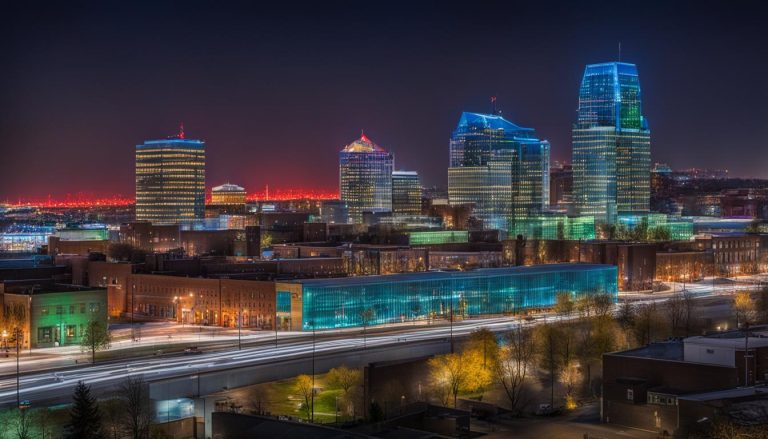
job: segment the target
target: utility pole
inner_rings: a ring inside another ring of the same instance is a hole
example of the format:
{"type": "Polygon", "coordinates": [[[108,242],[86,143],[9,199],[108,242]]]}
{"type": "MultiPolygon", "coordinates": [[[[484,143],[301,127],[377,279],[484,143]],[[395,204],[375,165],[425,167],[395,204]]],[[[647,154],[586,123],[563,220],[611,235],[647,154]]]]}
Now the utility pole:
{"type": "Polygon", "coordinates": [[[311,422],[314,422],[314,403],[315,381],[315,358],[316,338],[315,324],[314,320],[311,322],[312,326],[312,333],[313,331],[312,340],[312,378],[311,401],[311,413],[310,418],[311,422]]]}
{"type": "Polygon", "coordinates": [[[450,325],[450,350],[453,355],[454,352],[454,348],[453,327],[453,303],[451,298],[449,313],[450,325]]]}
{"type": "Polygon", "coordinates": [[[134,306],[135,294],[136,286],[135,281],[132,286],[131,303],[131,328],[132,342],[136,341],[135,335],[134,324],[134,318],[135,310],[134,306]]]}
{"type": "Polygon", "coordinates": [[[753,357],[748,354],[748,348],[749,326],[749,322],[744,322],[745,341],[745,345],[744,358],[745,366],[744,385],[745,387],[749,385],[749,359],[753,357]]]}
{"type": "Polygon", "coordinates": [[[20,365],[19,361],[20,355],[20,345],[19,340],[22,331],[17,327],[13,329],[14,331],[16,346],[16,389],[17,409],[20,409],[21,404],[20,395],[20,365]]]}
{"type": "Polygon", "coordinates": [[[241,336],[242,316],[242,304],[241,300],[242,290],[238,290],[238,350],[241,350],[241,336]]]}

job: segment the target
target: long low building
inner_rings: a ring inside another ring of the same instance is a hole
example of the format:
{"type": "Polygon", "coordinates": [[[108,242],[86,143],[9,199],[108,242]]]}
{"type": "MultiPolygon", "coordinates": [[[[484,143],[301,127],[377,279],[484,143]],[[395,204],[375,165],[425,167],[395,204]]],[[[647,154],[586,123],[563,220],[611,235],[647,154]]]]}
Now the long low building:
{"type": "Polygon", "coordinates": [[[518,312],[528,309],[553,306],[558,293],[567,292],[576,297],[592,294],[609,294],[615,301],[618,294],[616,266],[591,264],[552,264],[539,266],[481,269],[463,272],[431,272],[409,273],[380,276],[298,280],[276,283],[276,310],[280,328],[295,330],[304,330],[358,327],[439,318],[460,318],[518,312]]]}

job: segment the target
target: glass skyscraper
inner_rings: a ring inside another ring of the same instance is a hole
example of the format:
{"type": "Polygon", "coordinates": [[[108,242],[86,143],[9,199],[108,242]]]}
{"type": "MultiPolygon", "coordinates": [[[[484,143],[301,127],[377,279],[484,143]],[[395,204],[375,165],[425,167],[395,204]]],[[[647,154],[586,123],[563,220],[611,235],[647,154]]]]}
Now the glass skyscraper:
{"type": "Polygon", "coordinates": [[[473,203],[475,216],[482,220],[485,228],[506,229],[510,220],[520,219],[539,214],[549,207],[549,172],[550,146],[547,141],[538,139],[533,129],[520,127],[498,115],[463,112],[450,141],[450,166],[448,172],[448,182],[449,200],[451,204],[473,203]]]}
{"type": "Polygon", "coordinates": [[[363,134],[360,138],[345,147],[339,154],[339,167],[340,199],[348,205],[350,222],[362,224],[363,212],[392,212],[392,176],[394,164],[394,156],[376,144],[363,134]]]}
{"type": "Polygon", "coordinates": [[[417,216],[421,214],[421,186],[418,173],[414,171],[394,171],[392,174],[392,210],[395,215],[412,216],[417,216]]]}
{"type": "Polygon", "coordinates": [[[577,121],[573,129],[573,201],[578,214],[594,216],[597,223],[614,224],[618,214],[640,214],[649,212],[650,182],[650,132],[647,121],[643,115],[641,90],[636,66],[629,63],[611,62],[586,66],[580,88],[577,121]]]}
{"type": "Polygon", "coordinates": [[[193,219],[203,218],[205,210],[205,142],[198,140],[186,139],[182,130],[177,136],[163,140],[149,140],[136,147],[136,206],[136,219],[140,221],[149,221],[155,224],[171,224],[193,219]]]}

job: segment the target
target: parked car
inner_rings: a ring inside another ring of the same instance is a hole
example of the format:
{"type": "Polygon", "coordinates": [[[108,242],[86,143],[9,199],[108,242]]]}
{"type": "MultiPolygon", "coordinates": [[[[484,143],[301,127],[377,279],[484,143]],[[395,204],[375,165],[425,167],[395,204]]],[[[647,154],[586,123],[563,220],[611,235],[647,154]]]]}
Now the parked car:
{"type": "Polygon", "coordinates": [[[203,352],[196,346],[192,346],[185,349],[184,352],[185,355],[193,355],[202,354],[203,352]]]}

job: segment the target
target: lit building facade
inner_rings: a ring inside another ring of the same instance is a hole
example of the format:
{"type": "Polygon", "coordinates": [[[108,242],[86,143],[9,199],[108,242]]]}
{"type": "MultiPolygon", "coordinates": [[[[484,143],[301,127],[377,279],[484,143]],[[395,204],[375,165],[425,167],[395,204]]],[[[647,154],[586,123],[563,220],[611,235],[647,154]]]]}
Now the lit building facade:
{"type": "Polygon", "coordinates": [[[244,188],[234,184],[227,183],[213,188],[211,194],[211,204],[246,204],[246,192],[244,188]]]}
{"type": "Polygon", "coordinates": [[[350,221],[359,225],[363,220],[363,212],[392,212],[392,177],[394,162],[394,156],[375,143],[363,134],[360,138],[346,146],[339,154],[339,168],[340,198],[348,207],[350,221]]]}
{"type": "Polygon", "coordinates": [[[573,199],[577,214],[594,216],[599,224],[615,224],[618,213],[631,214],[640,214],[649,212],[650,184],[650,132],[647,121],[643,115],[641,90],[636,66],[628,63],[612,62],[586,66],[580,89],[577,121],[572,131],[573,151],[573,199]]]}
{"type": "Polygon", "coordinates": [[[205,210],[205,142],[198,140],[186,139],[182,130],[177,136],[163,140],[149,140],[136,147],[136,221],[149,221],[155,224],[172,224],[187,220],[203,218],[205,210]]]}
{"type": "Polygon", "coordinates": [[[392,211],[394,215],[411,216],[416,216],[421,214],[421,186],[418,173],[414,171],[394,171],[392,174],[392,211]]]}
{"type": "Polygon", "coordinates": [[[463,272],[428,272],[342,278],[301,280],[276,283],[277,312],[283,328],[293,330],[327,329],[396,323],[419,320],[452,318],[458,319],[476,316],[518,312],[533,308],[553,306],[558,293],[566,292],[577,298],[591,294],[609,294],[615,301],[617,297],[617,270],[615,266],[582,264],[553,264],[543,266],[482,269],[463,272]]]}
{"type": "Polygon", "coordinates": [[[208,218],[216,217],[220,215],[246,215],[246,192],[244,188],[234,184],[227,183],[222,185],[212,188],[211,193],[211,198],[210,203],[206,205],[205,212],[205,216],[208,218]]]}
{"type": "Polygon", "coordinates": [[[505,229],[510,219],[519,219],[538,214],[547,209],[549,204],[549,172],[550,146],[548,142],[538,139],[533,129],[520,127],[498,115],[463,112],[450,141],[450,166],[448,172],[448,192],[450,205],[473,203],[475,216],[482,220],[485,228],[505,229]]]}

